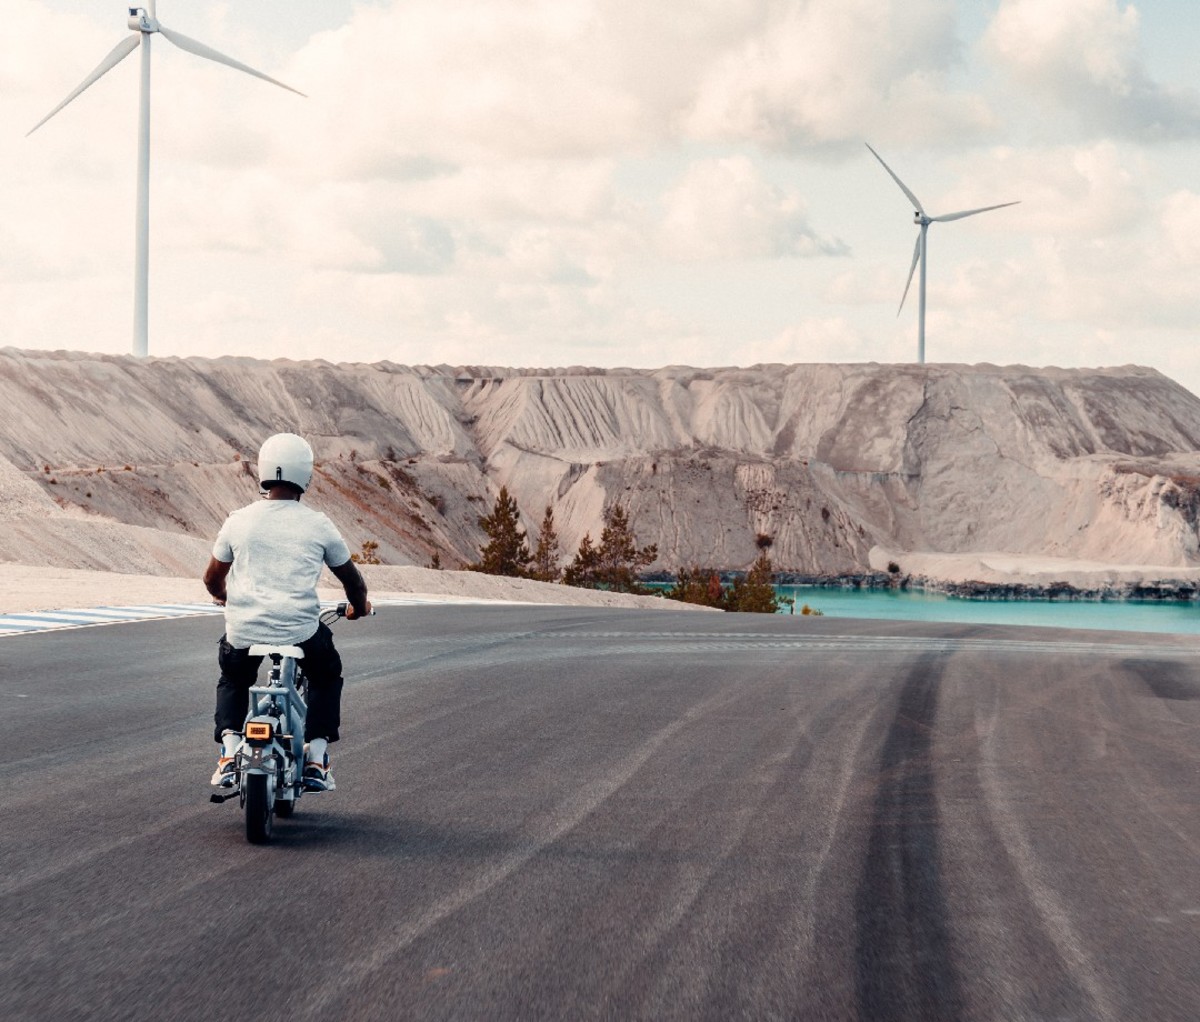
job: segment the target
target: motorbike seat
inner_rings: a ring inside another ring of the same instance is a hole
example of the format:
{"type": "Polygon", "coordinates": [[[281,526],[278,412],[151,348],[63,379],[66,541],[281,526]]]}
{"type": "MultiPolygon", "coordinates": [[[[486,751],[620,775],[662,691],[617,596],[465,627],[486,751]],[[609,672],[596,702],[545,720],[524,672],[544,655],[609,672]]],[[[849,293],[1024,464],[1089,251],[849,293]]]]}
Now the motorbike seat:
{"type": "Polygon", "coordinates": [[[248,652],[250,656],[270,656],[274,654],[298,660],[304,659],[304,652],[299,646],[285,645],[280,646],[263,644],[255,644],[250,646],[248,652]]]}

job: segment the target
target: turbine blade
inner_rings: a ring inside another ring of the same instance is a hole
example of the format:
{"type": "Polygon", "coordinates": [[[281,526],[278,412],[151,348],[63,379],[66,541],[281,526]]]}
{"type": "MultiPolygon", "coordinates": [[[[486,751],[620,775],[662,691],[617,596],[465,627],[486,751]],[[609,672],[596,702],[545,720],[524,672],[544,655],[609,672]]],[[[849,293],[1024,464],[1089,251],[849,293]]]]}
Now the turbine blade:
{"type": "Polygon", "coordinates": [[[1019,200],[1016,201],[975,209],[938,216],[930,217],[931,221],[938,222],[948,222],[957,220],[984,212],[1019,204],[1019,200]]]}
{"type": "Polygon", "coordinates": [[[866,143],[867,147],[897,184],[906,196],[914,206],[917,211],[924,215],[925,211],[920,201],[910,189],[909,189],[870,145],[866,143]]]}
{"type": "Polygon", "coordinates": [[[141,34],[137,33],[124,38],[84,80],[80,85],[27,133],[26,138],[50,119],[138,47],[141,41],[141,34]]]}
{"type": "Polygon", "coordinates": [[[901,312],[913,279],[914,274],[920,259],[921,251],[921,240],[920,233],[918,233],[909,274],[901,301],[897,314],[898,317],[901,312]]]}
{"type": "Polygon", "coordinates": [[[228,66],[269,82],[301,96],[305,94],[247,65],[225,55],[191,38],[167,29],[160,24],[159,33],[179,48],[196,55],[228,66]]]}

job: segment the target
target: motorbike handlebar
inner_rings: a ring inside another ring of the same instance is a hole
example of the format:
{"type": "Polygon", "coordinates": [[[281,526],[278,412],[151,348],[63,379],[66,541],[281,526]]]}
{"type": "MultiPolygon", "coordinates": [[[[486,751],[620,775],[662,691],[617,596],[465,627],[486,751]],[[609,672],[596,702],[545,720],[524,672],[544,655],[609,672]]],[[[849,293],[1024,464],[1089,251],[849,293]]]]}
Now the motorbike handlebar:
{"type": "MultiPolygon", "coordinates": [[[[338,603],[335,607],[328,609],[321,613],[320,618],[324,623],[329,624],[338,618],[346,617],[346,612],[350,605],[346,600],[338,603]]],[[[372,609],[367,616],[375,616],[376,610],[372,609]]]]}

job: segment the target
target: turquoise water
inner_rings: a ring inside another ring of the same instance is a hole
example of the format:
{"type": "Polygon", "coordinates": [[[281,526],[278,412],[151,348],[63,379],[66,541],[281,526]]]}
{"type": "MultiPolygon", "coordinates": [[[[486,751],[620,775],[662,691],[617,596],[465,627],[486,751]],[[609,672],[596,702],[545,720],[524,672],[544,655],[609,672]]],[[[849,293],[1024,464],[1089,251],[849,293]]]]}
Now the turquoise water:
{"type": "Polygon", "coordinates": [[[795,613],[799,615],[804,604],[831,617],[953,622],[959,623],[1046,626],[1068,628],[1191,634],[1200,634],[1200,604],[1185,602],[1032,600],[1028,601],[970,600],[939,595],[906,592],[832,589],[782,585],[776,587],[781,596],[795,597],[795,613]]]}

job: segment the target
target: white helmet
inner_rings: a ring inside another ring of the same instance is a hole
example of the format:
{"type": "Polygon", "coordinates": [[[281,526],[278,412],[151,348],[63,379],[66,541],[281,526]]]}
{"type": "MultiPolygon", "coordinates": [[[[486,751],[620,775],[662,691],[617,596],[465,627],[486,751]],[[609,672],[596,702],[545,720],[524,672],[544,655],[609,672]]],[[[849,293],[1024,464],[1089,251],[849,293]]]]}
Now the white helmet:
{"type": "Polygon", "coordinates": [[[312,477],[314,460],[312,449],[306,440],[294,433],[279,433],[268,438],[262,445],[258,460],[260,485],[264,491],[280,482],[289,483],[303,492],[308,488],[312,477]]]}

